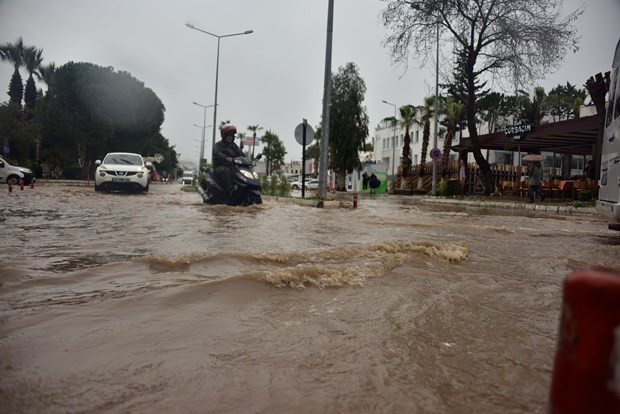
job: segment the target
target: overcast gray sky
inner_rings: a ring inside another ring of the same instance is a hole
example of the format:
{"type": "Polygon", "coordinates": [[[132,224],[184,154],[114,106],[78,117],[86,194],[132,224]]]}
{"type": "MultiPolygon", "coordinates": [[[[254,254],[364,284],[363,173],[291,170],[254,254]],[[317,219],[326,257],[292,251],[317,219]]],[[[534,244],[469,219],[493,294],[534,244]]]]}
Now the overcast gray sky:
{"type": "MultiPolygon", "coordinates": [[[[14,42],[21,35],[25,44],[43,49],[44,63],[88,62],[129,72],[157,94],[166,108],[162,133],[181,155],[181,159],[198,160],[201,129],[193,124],[203,125],[203,109],[193,104],[213,105],[214,100],[217,39],[186,27],[188,22],[209,32],[221,35],[253,30],[252,34],[221,39],[218,103],[218,120],[230,120],[243,132],[248,125],[257,124],[278,134],[287,149],[286,161],[301,159],[301,146],[294,140],[294,129],[305,117],[313,127],[321,121],[328,0],[53,0],[0,0],[0,42],[14,42]]],[[[423,103],[423,97],[434,93],[435,73],[434,64],[421,69],[417,62],[410,62],[407,72],[400,66],[394,66],[387,51],[380,44],[388,32],[379,24],[378,16],[385,3],[378,0],[335,0],[332,65],[333,72],[348,62],[356,62],[367,87],[365,104],[371,121],[371,134],[380,119],[393,115],[393,108],[381,102],[386,100],[398,105],[423,103]]],[[[581,51],[567,57],[558,70],[540,83],[548,92],[552,87],[568,82],[581,88],[588,77],[610,69],[613,53],[620,34],[620,0],[589,0],[584,14],[577,23],[581,37],[581,51]]],[[[0,102],[8,101],[8,85],[13,68],[3,61],[0,65],[0,102]]],[[[565,0],[565,11],[572,11],[584,4],[584,0],[565,0]]],[[[212,130],[208,127],[206,154],[210,154],[212,130]]],[[[207,125],[212,124],[213,113],[207,109],[207,125]]]]}

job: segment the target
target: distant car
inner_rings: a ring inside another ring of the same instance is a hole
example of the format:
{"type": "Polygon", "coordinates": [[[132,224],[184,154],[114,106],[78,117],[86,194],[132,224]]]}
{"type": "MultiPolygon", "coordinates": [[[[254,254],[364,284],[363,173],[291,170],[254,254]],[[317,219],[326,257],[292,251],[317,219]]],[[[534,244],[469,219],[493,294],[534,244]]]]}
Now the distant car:
{"type": "MultiPolygon", "coordinates": [[[[314,190],[318,189],[318,179],[306,179],[305,182],[305,189],[308,190],[314,190]]],[[[302,185],[302,180],[298,180],[291,183],[291,188],[294,190],[300,190],[302,185]]]]}
{"type": "Polygon", "coordinates": [[[309,190],[317,190],[319,186],[319,180],[317,179],[306,180],[306,189],[309,190]]]}
{"type": "Polygon", "coordinates": [[[108,153],[103,160],[96,160],[94,164],[98,166],[95,173],[95,191],[139,191],[148,192],[150,179],[149,176],[149,169],[153,167],[151,162],[145,162],[141,155],[133,153],[117,152],[112,153],[108,153]]]}
{"type": "Polygon", "coordinates": [[[22,178],[24,185],[30,185],[33,180],[35,180],[34,174],[30,169],[23,167],[12,165],[4,159],[0,157],[0,182],[4,182],[9,183],[13,185],[17,185],[22,178]]]}
{"type": "Polygon", "coordinates": [[[195,177],[195,175],[193,171],[184,171],[181,179],[181,183],[184,185],[187,185],[192,184],[193,181],[195,177]]]}

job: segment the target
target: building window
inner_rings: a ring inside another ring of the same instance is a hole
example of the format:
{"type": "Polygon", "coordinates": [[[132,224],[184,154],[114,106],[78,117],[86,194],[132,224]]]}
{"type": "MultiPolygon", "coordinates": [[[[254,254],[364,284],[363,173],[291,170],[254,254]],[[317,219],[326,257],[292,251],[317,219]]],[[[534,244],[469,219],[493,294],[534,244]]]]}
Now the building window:
{"type": "Polygon", "coordinates": [[[415,133],[415,142],[418,143],[419,141],[419,130],[416,130],[415,133]]]}

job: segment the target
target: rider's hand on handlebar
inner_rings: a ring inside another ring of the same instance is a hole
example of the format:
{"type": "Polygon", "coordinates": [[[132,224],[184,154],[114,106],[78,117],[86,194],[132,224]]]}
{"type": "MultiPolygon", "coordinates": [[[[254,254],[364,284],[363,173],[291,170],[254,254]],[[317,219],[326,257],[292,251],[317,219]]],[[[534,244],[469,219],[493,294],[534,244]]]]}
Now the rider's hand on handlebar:
{"type": "Polygon", "coordinates": [[[234,160],[233,159],[232,157],[226,157],[225,160],[230,163],[234,160]]]}

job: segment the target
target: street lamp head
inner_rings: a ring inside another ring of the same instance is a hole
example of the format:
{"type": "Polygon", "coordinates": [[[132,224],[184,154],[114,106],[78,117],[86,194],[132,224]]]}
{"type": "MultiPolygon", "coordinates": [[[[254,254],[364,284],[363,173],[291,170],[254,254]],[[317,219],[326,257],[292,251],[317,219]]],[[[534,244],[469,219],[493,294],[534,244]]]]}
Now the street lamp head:
{"type": "Polygon", "coordinates": [[[248,30],[243,33],[245,34],[249,34],[253,33],[253,30],[248,30]]]}
{"type": "Polygon", "coordinates": [[[189,28],[195,29],[195,26],[194,25],[190,23],[188,23],[184,24],[189,28]]]}

